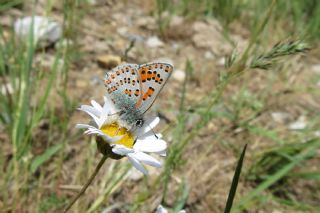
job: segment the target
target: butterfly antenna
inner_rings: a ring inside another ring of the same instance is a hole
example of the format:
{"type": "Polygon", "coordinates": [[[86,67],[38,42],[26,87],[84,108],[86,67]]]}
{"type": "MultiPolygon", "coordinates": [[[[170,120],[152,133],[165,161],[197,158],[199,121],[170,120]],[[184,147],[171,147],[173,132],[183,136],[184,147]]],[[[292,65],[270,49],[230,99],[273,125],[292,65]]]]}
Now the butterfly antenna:
{"type": "Polygon", "coordinates": [[[159,138],[154,131],[152,127],[148,124],[149,127],[152,132],[156,138],[156,139],[160,139],[159,138]]]}

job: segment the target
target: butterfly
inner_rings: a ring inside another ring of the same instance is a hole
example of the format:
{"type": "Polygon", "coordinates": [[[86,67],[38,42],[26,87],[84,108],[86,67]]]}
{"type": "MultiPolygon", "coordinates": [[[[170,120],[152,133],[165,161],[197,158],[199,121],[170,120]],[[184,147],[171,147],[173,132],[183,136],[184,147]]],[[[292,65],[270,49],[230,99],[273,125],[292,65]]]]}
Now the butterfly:
{"type": "Polygon", "coordinates": [[[144,123],[143,115],[152,105],[161,90],[170,76],[173,70],[173,66],[166,63],[149,63],[145,64],[125,64],[117,66],[107,73],[104,82],[107,89],[107,95],[112,101],[119,112],[120,120],[124,123],[123,125],[129,128],[142,127],[144,123]]]}

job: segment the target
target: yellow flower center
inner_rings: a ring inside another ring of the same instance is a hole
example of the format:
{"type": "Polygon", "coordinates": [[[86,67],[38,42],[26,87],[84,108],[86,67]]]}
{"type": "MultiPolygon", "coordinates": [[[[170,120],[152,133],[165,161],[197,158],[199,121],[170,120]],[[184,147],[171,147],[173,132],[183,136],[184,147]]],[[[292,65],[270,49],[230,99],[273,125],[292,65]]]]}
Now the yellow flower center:
{"type": "Polygon", "coordinates": [[[122,127],[119,126],[118,123],[115,122],[115,123],[104,125],[99,129],[105,134],[112,137],[118,136],[122,136],[123,137],[119,140],[113,143],[114,144],[124,145],[125,146],[129,148],[133,148],[134,143],[134,139],[133,136],[126,128],[122,127]]]}

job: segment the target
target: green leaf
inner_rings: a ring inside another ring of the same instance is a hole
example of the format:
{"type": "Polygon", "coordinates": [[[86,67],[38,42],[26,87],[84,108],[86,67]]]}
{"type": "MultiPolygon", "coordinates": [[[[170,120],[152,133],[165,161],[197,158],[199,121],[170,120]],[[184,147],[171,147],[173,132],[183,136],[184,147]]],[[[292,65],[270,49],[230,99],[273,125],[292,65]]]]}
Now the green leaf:
{"type": "Polygon", "coordinates": [[[239,180],[240,175],[244,158],[247,146],[247,144],[246,144],[243,149],[242,153],[239,160],[234,174],[231,187],[229,193],[225,209],[224,213],[229,213],[231,210],[232,206],[236,191],[239,180]]]}
{"type": "Polygon", "coordinates": [[[38,168],[40,166],[47,161],[56,153],[61,149],[63,148],[63,143],[59,143],[49,148],[42,154],[38,156],[32,161],[30,169],[33,174],[38,168]]]}

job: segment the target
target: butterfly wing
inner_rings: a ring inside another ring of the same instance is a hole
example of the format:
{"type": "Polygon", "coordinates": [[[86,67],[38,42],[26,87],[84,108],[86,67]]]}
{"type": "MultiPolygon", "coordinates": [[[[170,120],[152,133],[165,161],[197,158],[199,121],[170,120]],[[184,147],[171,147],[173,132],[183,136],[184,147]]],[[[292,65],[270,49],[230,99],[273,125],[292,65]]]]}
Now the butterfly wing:
{"type": "Polygon", "coordinates": [[[140,86],[141,87],[136,89],[141,90],[139,98],[137,102],[136,106],[142,114],[146,112],[152,105],[154,101],[170,76],[173,70],[173,66],[169,64],[165,63],[150,63],[146,64],[143,64],[138,67],[138,76],[137,80],[140,86]]]}
{"type": "Polygon", "coordinates": [[[118,97],[119,95],[128,98],[133,102],[136,103],[140,95],[140,89],[139,84],[137,78],[137,70],[139,66],[140,65],[134,64],[124,64],[118,66],[114,68],[106,74],[105,81],[105,85],[107,88],[107,92],[110,98],[118,107],[121,106],[121,97],[118,97]]]}

